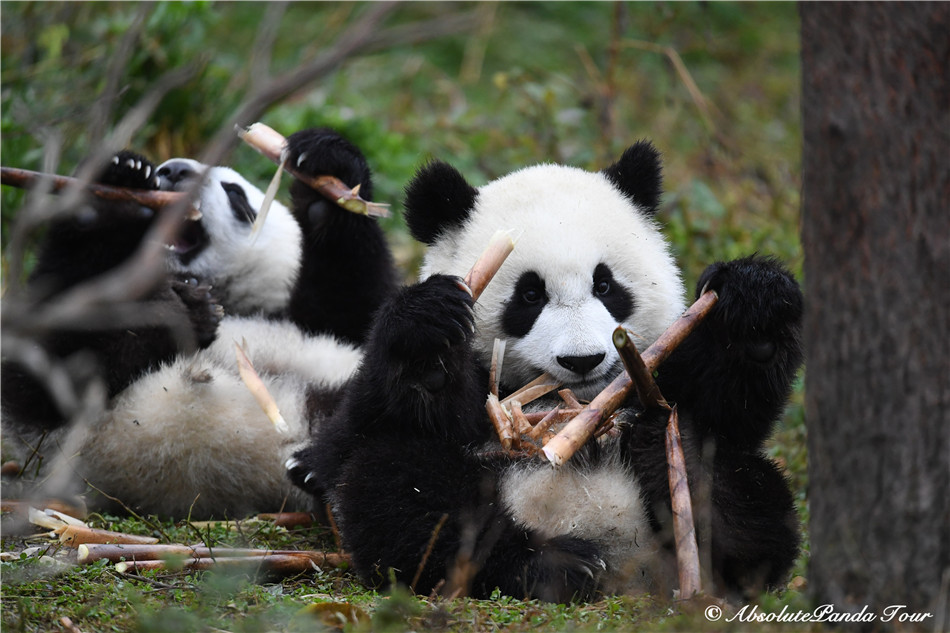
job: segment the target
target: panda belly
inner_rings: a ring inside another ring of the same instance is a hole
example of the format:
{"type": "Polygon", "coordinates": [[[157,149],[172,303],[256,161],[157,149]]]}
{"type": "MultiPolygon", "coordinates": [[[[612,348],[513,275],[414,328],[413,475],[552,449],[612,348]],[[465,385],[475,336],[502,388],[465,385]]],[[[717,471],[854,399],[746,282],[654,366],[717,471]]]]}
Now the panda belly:
{"type": "Polygon", "coordinates": [[[310,507],[310,498],[287,480],[283,462],[310,437],[310,403],[341,387],[357,367],[361,356],[357,349],[328,337],[306,337],[288,323],[249,318],[228,318],[222,323],[217,340],[210,346],[192,355],[183,356],[136,381],[116,397],[105,418],[88,432],[77,467],[83,479],[138,511],[176,517],[243,516],[255,512],[310,507]],[[235,342],[246,341],[249,356],[289,427],[283,432],[276,430],[238,374],[235,357],[235,342]]]}
{"type": "Polygon", "coordinates": [[[619,457],[602,455],[596,462],[577,465],[571,462],[558,469],[537,462],[515,464],[502,473],[499,486],[502,502],[517,523],[547,538],[564,535],[590,540],[602,548],[606,570],[601,582],[601,591],[612,594],[653,592],[662,578],[664,556],[660,545],[649,523],[638,482],[632,472],[621,464],[619,457]]]}

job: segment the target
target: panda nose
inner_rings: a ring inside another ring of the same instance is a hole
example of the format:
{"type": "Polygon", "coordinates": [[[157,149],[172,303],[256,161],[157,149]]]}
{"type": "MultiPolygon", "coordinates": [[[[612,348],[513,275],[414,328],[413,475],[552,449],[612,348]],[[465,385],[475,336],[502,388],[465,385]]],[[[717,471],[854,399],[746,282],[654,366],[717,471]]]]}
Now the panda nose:
{"type": "Polygon", "coordinates": [[[582,356],[558,356],[556,359],[559,364],[567,369],[580,374],[586,374],[600,364],[605,357],[605,353],[582,356]]]}
{"type": "Polygon", "coordinates": [[[190,164],[184,161],[168,161],[156,172],[159,177],[168,181],[172,184],[176,184],[182,181],[195,176],[195,172],[192,168],[190,164]]]}

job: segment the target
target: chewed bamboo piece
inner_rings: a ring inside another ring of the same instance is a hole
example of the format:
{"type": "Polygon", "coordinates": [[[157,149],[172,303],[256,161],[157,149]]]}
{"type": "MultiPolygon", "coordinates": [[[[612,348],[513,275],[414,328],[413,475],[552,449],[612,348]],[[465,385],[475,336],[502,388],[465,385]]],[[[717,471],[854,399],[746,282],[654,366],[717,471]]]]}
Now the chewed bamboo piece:
{"type": "MultiPolygon", "coordinates": [[[[633,381],[626,371],[616,377],[600,394],[591,401],[590,405],[572,420],[550,441],[541,449],[544,455],[554,466],[559,466],[565,462],[591,438],[604,421],[620,407],[634,387],[633,381]]],[[[709,312],[718,300],[718,296],[715,291],[707,291],[648,348],[641,356],[644,364],[651,374],[688,335],[709,312]]]]}
{"type": "Polygon", "coordinates": [[[243,381],[255,399],[279,433],[286,434],[291,430],[288,424],[281,414],[275,400],[271,396],[262,380],[254,368],[246,353],[246,341],[243,346],[235,342],[236,356],[239,373],[243,381]]]}
{"type": "Polygon", "coordinates": [[[493,236],[488,245],[479,257],[464,279],[467,286],[471,289],[473,297],[476,301],[487,286],[489,282],[499,270],[502,264],[515,247],[517,236],[513,236],[511,231],[499,230],[493,236]]]}
{"type": "Polygon", "coordinates": [[[294,165],[288,165],[284,159],[284,152],[286,145],[286,138],[275,130],[265,124],[259,122],[251,125],[245,129],[237,128],[239,138],[300,181],[306,184],[339,206],[354,213],[376,217],[386,217],[390,215],[388,205],[365,200],[359,196],[360,185],[350,188],[334,176],[324,175],[313,177],[297,172],[294,165]]]}
{"type": "MultiPolygon", "coordinates": [[[[83,188],[95,196],[105,200],[125,202],[133,202],[156,211],[181,202],[189,197],[186,192],[161,191],[119,187],[95,183],[83,183],[78,179],[71,177],[44,173],[23,169],[7,167],[0,167],[0,183],[26,189],[34,188],[43,182],[49,182],[52,193],[61,193],[67,189],[83,188]]],[[[187,218],[194,220],[200,218],[200,212],[192,206],[187,218]]]]}
{"type": "Polygon", "coordinates": [[[701,580],[698,549],[685,461],[679,429],[677,410],[675,406],[671,409],[665,437],[674,534],[680,592],[680,599],[688,599],[701,592],[701,580]]]}

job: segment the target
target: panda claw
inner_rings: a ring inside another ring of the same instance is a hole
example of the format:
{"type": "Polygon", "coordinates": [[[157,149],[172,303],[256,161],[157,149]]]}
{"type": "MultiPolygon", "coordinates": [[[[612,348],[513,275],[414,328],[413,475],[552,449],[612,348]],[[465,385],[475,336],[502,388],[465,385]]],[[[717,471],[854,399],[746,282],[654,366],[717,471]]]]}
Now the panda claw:
{"type": "Polygon", "coordinates": [[[298,168],[301,167],[307,156],[307,152],[302,152],[298,157],[296,163],[298,168]]]}
{"type": "Polygon", "coordinates": [[[297,469],[300,465],[300,461],[293,457],[289,457],[285,462],[284,466],[287,471],[292,471],[297,469]]]}
{"type": "Polygon", "coordinates": [[[310,482],[314,477],[315,479],[316,473],[314,472],[309,472],[304,479],[304,484],[306,484],[310,482]]]}
{"type": "Polygon", "coordinates": [[[130,169],[134,169],[135,167],[135,163],[134,159],[127,159],[126,164],[130,169]]]}
{"type": "Polygon", "coordinates": [[[119,157],[116,155],[117,156],[113,156],[111,162],[115,165],[119,165],[120,161],[119,157]]]}
{"type": "Polygon", "coordinates": [[[464,280],[459,279],[456,283],[456,285],[459,289],[464,291],[470,296],[474,297],[473,291],[469,286],[464,280]]]}

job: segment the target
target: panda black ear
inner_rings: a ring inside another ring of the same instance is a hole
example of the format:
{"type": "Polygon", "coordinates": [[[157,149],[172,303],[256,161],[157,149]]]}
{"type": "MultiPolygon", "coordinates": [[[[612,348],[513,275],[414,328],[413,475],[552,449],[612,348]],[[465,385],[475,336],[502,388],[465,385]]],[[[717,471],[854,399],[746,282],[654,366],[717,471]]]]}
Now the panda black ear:
{"type": "Polygon", "coordinates": [[[650,215],[654,215],[657,210],[662,189],[662,175],[659,151],[648,141],[641,140],[626,150],[618,161],[602,171],[621,192],[629,197],[650,215]]]}
{"type": "Polygon", "coordinates": [[[420,169],[406,188],[405,213],[406,222],[414,238],[429,245],[433,244],[440,234],[449,229],[461,226],[473,210],[478,193],[453,166],[440,161],[432,161],[420,169]]]}

